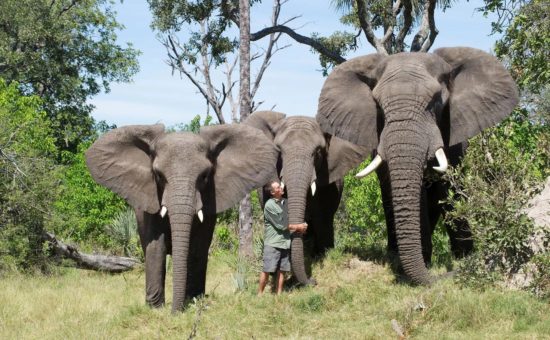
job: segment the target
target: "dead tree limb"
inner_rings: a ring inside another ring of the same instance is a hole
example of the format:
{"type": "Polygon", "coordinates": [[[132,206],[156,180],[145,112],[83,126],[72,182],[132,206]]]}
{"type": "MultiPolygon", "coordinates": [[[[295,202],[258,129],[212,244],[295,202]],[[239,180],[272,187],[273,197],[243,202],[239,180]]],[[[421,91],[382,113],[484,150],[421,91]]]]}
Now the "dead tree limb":
{"type": "Polygon", "coordinates": [[[55,235],[45,231],[42,236],[45,241],[49,242],[52,247],[58,255],[74,260],[79,268],[101,271],[113,273],[118,273],[134,269],[141,262],[136,259],[127,257],[112,256],[95,254],[87,254],[79,252],[74,246],[65,244],[56,238],[55,235]]]}

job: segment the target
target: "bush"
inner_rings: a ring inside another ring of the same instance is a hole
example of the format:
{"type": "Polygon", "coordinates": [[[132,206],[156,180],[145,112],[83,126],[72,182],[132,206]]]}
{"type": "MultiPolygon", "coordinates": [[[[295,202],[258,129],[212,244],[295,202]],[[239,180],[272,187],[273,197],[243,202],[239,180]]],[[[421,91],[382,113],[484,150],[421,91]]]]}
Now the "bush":
{"type": "Polygon", "coordinates": [[[111,237],[111,241],[114,246],[113,251],[118,249],[118,253],[124,254],[125,256],[139,258],[143,259],[144,258],[139,239],[139,236],[137,230],[137,223],[134,209],[128,207],[127,209],[118,213],[106,228],[106,233],[111,237]]]}
{"type": "MultiPolygon", "coordinates": [[[[459,280],[466,284],[482,285],[488,283],[495,283],[504,278],[526,268],[526,264],[533,259],[534,253],[529,241],[535,230],[533,222],[521,211],[529,200],[540,188],[543,181],[549,174],[550,130],[547,125],[539,124],[524,111],[515,111],[512,117],[496,128],[491,129],[471,140],[468,152],[460,166],[449,174],[453,190],[457,195],[448,199],[455,209],[446,216],[450,219],[466,219],[472,230],[475,249],[475,253],[461,264],[459,280]]],[[[547,282],[550,272],[546,271],[546,279],[542,276],[539,282],[547,282]]]]}
{"type": "Polygon", "coordinates": [[[355,170],[347,174],[344,179],[344,190],[341,203],[335,218],[335,239],[336,247],[342,250],[362,255],[374,252],[384,252],[387,236],[387,231],[381,197],[379,182],[376,175],[372,174],[362,179],[355,178],[357,172],[365,167],[371,162],[368,158],[355,170]]]}
{"type": "Polygon", "coordinates": [[[21,95],[14,82],[9,87],[0,78],[0,222],[0,271],[12,270],[23,271],[49,271],[48,249],[43,240],[42,236],[48,217],[52,215],[51,206],[58,192],[59,168],[53,160],[57,151],[54,144],[53,132],[44,112],[40,110],[41,104],[39,97],[21,95]]]}
{"type": "Polygon", "coordinates": [[[60,195],[54,204],[55,216],[51,224],[51,230],[64,239],[68,239],[89,247],[95,247],[108,248],[117,246],[106,232],[105,227],[110,224],[117,215],[125,210],[127,206],[123,199],[108,189],[101,186],[93,180],[85,163],[85,152],[92,142],[88,142],[80,145],[76,154],[68,152],[63,152],[63,162],[67,165],[64,170],[60,195]]]}

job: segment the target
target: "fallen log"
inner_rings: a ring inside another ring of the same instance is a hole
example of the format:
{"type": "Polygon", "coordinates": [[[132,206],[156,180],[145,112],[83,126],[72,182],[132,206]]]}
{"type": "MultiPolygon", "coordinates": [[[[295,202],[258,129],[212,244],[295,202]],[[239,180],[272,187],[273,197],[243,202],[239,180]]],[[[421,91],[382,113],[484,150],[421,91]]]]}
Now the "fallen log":
{"type": "Polygon", "coordinates": [[[141,263],[136,259],[128,257],[113,256],[94,254],[87,254],[79,252],[77,248],[71,245],[66,244],[56,238],[55,235],[48,232],[44,232],[43,237],[52,247],[58,255],[74,260],[79,268],[116,273],[118,273],[131,270],[141,263]]]}

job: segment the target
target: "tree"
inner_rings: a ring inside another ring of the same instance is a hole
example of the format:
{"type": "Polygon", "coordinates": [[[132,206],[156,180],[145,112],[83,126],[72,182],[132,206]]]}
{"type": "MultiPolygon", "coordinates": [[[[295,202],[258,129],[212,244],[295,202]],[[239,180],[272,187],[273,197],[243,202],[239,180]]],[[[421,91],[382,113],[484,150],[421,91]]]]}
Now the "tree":
{"type": "Polygon", "coordinates": [[[90,114],[94,106],[87,104],[87,99],[97,94],[102,90],[109,91],[109,84],[114,81],[128,81],[138,70],[137,57],[139,52],[130,45],[123,47],[116,45],[116,31],[123,28],[115,19],[115,14],[110,7],[113,0],[1,0],[0,5],[0,74],[8,83],[17,82],[24,95],[36,95],[42,99],[42,105],[52,123],[57,145],[75,152],[79,142],[93,134],[93,121],[90,114]]]}
{"type": "MultiPolygon", "coordinates": [[[[233,91],[237,83],[233,78],[233,73],[239,59],[237,54],[239,43],[237,30],[239,26],[239,8],[237,0],[213,0],[197,2],[192,2],[177,0],[148,0],[154,18],[152,27],[159,32],[159,38],[166,48],[169,58],[168,63],[172,68],[190,81],[205,99],[208,113],[213,110],[219,123],[225,123],[224,108],[228,107],[233,122],[239,122],[239,100],[236,99],[233,91]],[[184,40],[181,36],[185,29],[191,33],[184,40]]],[[[255,78],[251,83],[250,96],[252,102],[260,85],[263,76],[274,54],[287,46],[278,46],[278,40],[281,34],[266,34],[261,37],[270,36],[266,47],[252,53],[250,58],[252,63],[259,65],[255,78]]],[[[281,6],[286,1],[274,0],[272,19],[272,24],[277,26],[281,6]]],[[[259,105],[251,102],[251,112],[259,105]]],[[[251,0],[251,5],[260,1],[251,0]]]]}
{"type": "MultiPolygon", "coordinates": [[[[250,4],[249,0],[239,0],[239,30],[240,34],[239,55],[240,83],[239,100],[240,98],[240,121],[244,121],[250,115],[251,111],[250,78],[250,4]]],[[[250,194],[247,194],[240,203],[239,210],[239,254],[244,257],[253,258],[254,254],[253,246],[252,219],[252,207],[250,199],[250,194]]]]}
{"type": "Polygon", "coordinates": [[[519,8],[516,14],[507,28],[503,38],[496,42],[495,52],[498,57],[504,59],[509,65],[510,72],[520,87],[525,90],[536,94],[540,93],[550,82],[550,69],[549,65],[550,57],[550,21],[548,17],[550,10],[550,3],[547,1],[535,0],[519,8]]]}

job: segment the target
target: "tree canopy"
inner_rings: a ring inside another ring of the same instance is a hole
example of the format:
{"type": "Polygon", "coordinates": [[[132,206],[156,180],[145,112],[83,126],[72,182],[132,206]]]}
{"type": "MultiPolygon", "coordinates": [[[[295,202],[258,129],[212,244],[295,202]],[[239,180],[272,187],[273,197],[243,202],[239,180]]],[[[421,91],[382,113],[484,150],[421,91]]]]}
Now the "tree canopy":
{"type": "Polygon", "coordinates": [[[123,47],[116,44],[116,31],[123,27],[115,20],[115,13],[111,10],[112,0],[1,0],[0,5],[0,75],[9,84],[16,81],[24,94],[33,94],[42,98],[42,104],[52,123],[57,145],[75,151],[77,144],[91,134],[93,121],[90,115],[93,108],[86,100],[104,90],[109,92],[109,83],[116,81],[127,82],[138,69],[137,57],[139,52],[130,45],[123,47]]]}

